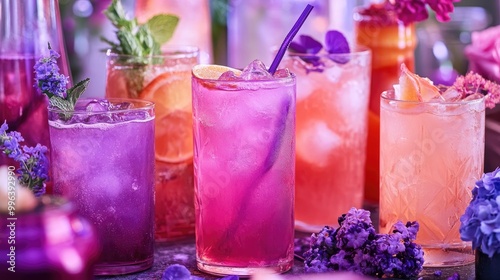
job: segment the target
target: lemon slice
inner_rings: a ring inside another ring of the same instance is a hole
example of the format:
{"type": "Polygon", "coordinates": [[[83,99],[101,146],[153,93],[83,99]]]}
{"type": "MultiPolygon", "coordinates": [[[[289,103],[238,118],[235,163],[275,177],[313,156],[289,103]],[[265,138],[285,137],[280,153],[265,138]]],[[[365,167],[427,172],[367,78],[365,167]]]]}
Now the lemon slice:
{"type": "Polygon", "coordinates": [[[215,80],[219,78],[222,74],[228,71],[232,71],[236,76],[240,76],[242,72],[240,70],[226,66],[218,65],[201,64],[193,67],[192,72],[195,77],[202,79],[210,79],[215,80]]]}

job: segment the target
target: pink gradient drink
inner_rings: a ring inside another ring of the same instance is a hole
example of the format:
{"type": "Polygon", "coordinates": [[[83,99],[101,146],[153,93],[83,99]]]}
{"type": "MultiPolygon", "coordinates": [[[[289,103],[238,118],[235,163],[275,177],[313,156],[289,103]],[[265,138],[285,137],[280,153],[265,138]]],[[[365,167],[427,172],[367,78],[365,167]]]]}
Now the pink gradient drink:
{"type": "Polygon", "coordinates": [[[196,65],[193,71],[193,107],[196,232],[197,263],[200,270],[215,274],[226,274],[249,275],[261,268],[268,268],[281,273],[291,268],[293,260],[294,215],[295,134],[295,77],[288,73],[272,76],[263,68],[254,62],[238,77],[225,75],[228,80],[219,80],[215,77],[209,78],[198,78],[196,65]]]}
{"type": "Polygon", "coordinates": [[[108,102],[104,100],[84,100],[77,104],[76,110],[72,115],[49,107],[49,125],[52,149],[52,161],[54,173],[54,187],[55,193],[63,195],[74,202],[81,214],[94,224],[103,248],[95,270],[95,274],[101,275],[108,274],[112,275],[130,273],[146,269],[153,265],[154,225],[154,107],[152,103],[143,101],[119,100],[108,102]]]}
{"type": "Polygon", "coordinates": [[[391,227],[397,220],[408,221],[419,221],[420,227],[416,242],[424,248],[425,266],[444,266],[461,265],[473,262],[474,258],[470,243],[462,241],[459,234],[460,219],[471,199],[471,190],[483,172],[485,109],[484,98],[442,102],[435,100],[427,102],[395,100],[393,90],[383,93],[381,100],[381,160],[380,233],[387,233],[391,231],[391,227]]]}
{"type": "Polygon", "coordinates": [[[314,63],[307,62],[311,55],[292,53],[281,63],[297,76],[297,113],[296,174],[295,225],[298,230],[318,232],[326,225],[338,226],[338,217],[345,213],[352,207],[361,208],[363,201],[364,177],[364,169],[366,154],[367,124],[371,61],[371,53],[368,49],[345,54],[326,54],[317,56],[319,60],[314,63]],[[335,61],[347,62],[342,64],[335,61]]]}

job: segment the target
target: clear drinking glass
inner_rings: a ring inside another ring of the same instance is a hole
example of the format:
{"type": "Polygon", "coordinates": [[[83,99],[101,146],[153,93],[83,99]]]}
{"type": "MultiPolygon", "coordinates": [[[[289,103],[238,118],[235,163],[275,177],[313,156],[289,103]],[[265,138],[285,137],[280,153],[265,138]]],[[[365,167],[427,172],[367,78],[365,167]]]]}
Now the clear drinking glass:
{"type": "Polygon", "coordinates": [[[198,268],[203,271],[220,275],[250,275],[259,269],[266,268],[280,272],[288,271],[293,263],[295,155],[295,76],[265,80],[226,81],[203,79],[193,76],[193,107],[196,231],[196,251],[198,268]]]}
{"type": "Polygon", "coordinates": [[[424,248],[425,266],[450,266],[461,265],[473,262],[474,257],[470,242],[461,241],[459,231],[460,219],[471,199],[471,191],[476,181],[480,179],[483,171],[485,112],[484,98],[451,102],[418,102],[395,100],[393,90],[382,93],[381,102],[381,144],[380,223],[380,233],[389,233],[393,224],[398,220],[405,221],[419,221],[420,227],[416,242],[424,248]]]}
{"type": "Polygon", "coordinates": [[[328,54],[317,56],[311,63],[311,55],[291,53],[282,61],[281,66],[287,68],[297,76],[296,179],[295,214],[295,227],[301,231],[318,232],[326,225],[338,226],[338,217],[353,207],[361,208],[363,201],[364,179],[364,170],[366,155],[367,121],[368,105],[370,90],[371,52],[366,49],[359,49],[349,54],[328,54]]]}
{"type": "Polygon", "coordinates": [[[397,84],[400,74],[400,67],[403,62],[411,72],[414,70],[414,54],[417,40],[415,27],[414,24],[405,25],[396,18],[396,14],[392,11],[387,11],[384,7],[384,3],[357,8],[354,15],[355,25],[355,40],[357,44],[365,46],[371,49],[372,55],[371,83],[368,119],[368,135],[365,174],[365,200],[376,205],[379,201],[379,177],[380,116],[380,93],[387,90],[391,89],[394,84],[397,84]]]}
{"type": "Polygon", "coordinates": [[[155,240],[169,240],[194,235],[195,214],[194,207],[193,158],[191,77],[191,68],[199,62],[199,52],[197,48],[191,47],[166,47],[162,55],[152,56],[146,58],[115,54],[108,52],[107,59],[107,74],[106,97],[111,98],[131,98],[154,101],[156,114],[155,125],[156,178],[155,195],[155,240]]]}
{"type": "Polygon", "coordinates": [[[154,103],[139,100],[113,99],[109,100],[83,100],[78,102],[74,112],[63,111],[49,107],[49,124],[52,152],[54,191],[70,199],[84,216],[95,226],[102,246],[102,252],[95,268],[95,274],[100,275],[126,274],[150,268],[153,263],[154,226],[154,103]]]}
{"type": "MultiPolygon", "coordinates": [[[[6,121],[10,129],[20,132],[23,136],[27,146],[34,146],[38,143],[49,147],[49,138],[47,114],[48,99],[34,87],[34,73],[33,66],[40,57],[49,55],[48,44],[62,56],[57,60],[60,72],[66,76],[70,75],[61,27],[61,21],[59,13],[59,4],[57,0],[0,0],[0,123],[6,121]]],[[[9,163],[6,155],[0,152],[0,165],[9,163]]],[[[51,185],[49,180],[46,192],[51,192],[51,185]]]]}

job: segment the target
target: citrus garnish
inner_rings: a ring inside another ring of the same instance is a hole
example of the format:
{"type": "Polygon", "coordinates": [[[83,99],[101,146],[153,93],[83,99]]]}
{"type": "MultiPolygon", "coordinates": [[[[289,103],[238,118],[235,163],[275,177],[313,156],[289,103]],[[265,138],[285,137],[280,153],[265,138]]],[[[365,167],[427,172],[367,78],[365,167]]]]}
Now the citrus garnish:
{"type": "Polygon", "coordinates": [[[228,71],[232,71],[236,76],[240,76],[241,75],[241,71],[240,70],[225,66],[218,65],[214,65],[200,64],[202,65],[197,65],[193,67],[192,72],[195,77],[202,79],[208,79],[215,80],[219,78],[222,74],[228,71]]]}
{"type": "Polygon", "coordinates": [[[192,113],[181,110],[176,110],[159,119],[156,119],[155,144],[156,159],[167,162],[174,163],[186,161],[192,158],[193,154],[192,113]]]}
{"type": "Polygon", "coordinates": [[[413,73],[407,68],[405,64],[401,64],[401,74],[399,80],[399,94],[396,96],[398,100],[409,101],[415,101],[426,102],[441,96],[439,89],[434,85],[433,85],[432,81],[426,78],[423,78],[413,73]]]}
{"type": "Polygon", "coordinates": [[[191,86],[190,71],[182,72],[166,72],[158,76],[141,91],[139,98],[150,101],[155,102],[155,147],[156,159],[171,163],[183,162],[192,158],[193,152],[192,119],[191,86]]]}

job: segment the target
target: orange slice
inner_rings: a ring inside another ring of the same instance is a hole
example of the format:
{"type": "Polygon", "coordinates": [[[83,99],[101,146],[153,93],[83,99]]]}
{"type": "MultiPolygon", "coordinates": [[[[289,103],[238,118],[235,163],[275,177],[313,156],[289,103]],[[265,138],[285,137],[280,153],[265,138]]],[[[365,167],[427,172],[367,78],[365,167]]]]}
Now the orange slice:
{"type": "Polygon", "coordinates": [[[397,96],[397,99],[407,101],[417,101],[426,102],[437,97],[441,97],[440,91],[437,87],[433,85],[432,81],[426,78],[423,78],[413,73],[407,68],[405,64],[401,64],[401,74],[399,80],[400,89],[399,92],[399,96],[397,96]]]}
{"type": "Polygon", "coordinates": [[[241,75],[241,71],[240,70],[225,66],[217,65],[201,64],[193,67],[192,72],[195,77],[202,79],[217,79],[224,73],[228,71],[232,71],[237,76],[241,75]]]}
{"type": "Polygon", "coordinates": [[[156,159],[159,160],[171,163],[183,162],[191,159],[193,155],[193,144],[192,121],[192,116],[191,112],[180,110],[176,110],[159,119],[156,119],[155,144],[156,159]]]}
{"type": "Polygon", "coordinates": [[[191,85],[191,74],[189,70],[182,72],[166,72],[158,76],[149,83],[139,94],[139,98],[151,101],[155,103],[155,147],[156,159],[171,163],[176,163],[186,161],[191,159],[193,154],[192,118],[191,85]]]}

